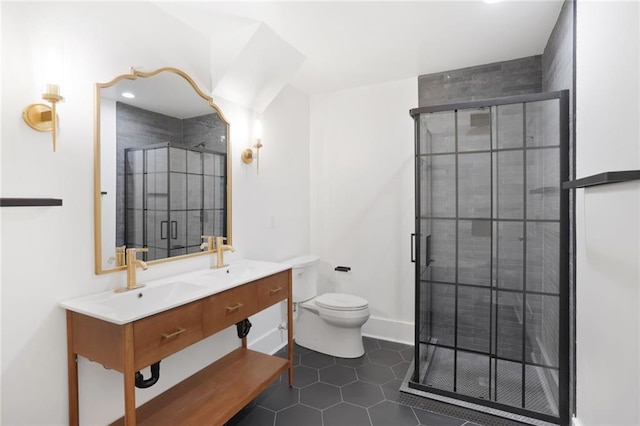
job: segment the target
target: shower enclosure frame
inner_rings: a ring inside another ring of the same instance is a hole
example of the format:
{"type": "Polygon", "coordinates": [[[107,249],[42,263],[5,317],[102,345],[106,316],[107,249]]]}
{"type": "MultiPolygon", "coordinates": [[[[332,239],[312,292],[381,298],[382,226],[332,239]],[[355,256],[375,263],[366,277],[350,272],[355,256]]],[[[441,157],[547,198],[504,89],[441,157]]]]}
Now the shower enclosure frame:
{"type": "MultiPolygon", "coordinates": [[[[503,403],[462,394],[455,391],[440,389],[420,383],[421,367],[421,264],[420,260],[426,253],[422,253],[422,246],[418,237],[417,242],[412,238],[412,260],[415,264],[415,321],[414,372],[408,383],[410,388],[522,416],[553,423],[570,424],[571,336],[570,319],[570,258],[571,254],[570,242],[572,235],[570,213],[570,195],[568,189],[562,189],[562,182],[569,180],[570,175],[569,90],[539,93],[415,108],[409,112],[414,120],[415,162],[415,233],[412,237],[421,235],[421,201],[422,193],[420,169],[421,154],[420,114],[454,111],[457,118],[458,110],[467,110],[496,107],[514,104],[522,104],[539,101],[558,100],[559,123],[559,180],[557,184],[559,191],[559,262],[558,267],[559,301],[558,338],[559,342],[558,367],[558,417],[524,408],[525,390],[525,367],[528,362],[524,352],[525,340],[522,341],[522,407],[517,407],[503,403]]],[[[493,362],[501,358],[493,350],[493,337],[489,337],[489,381],[493,374],[493,362]]],[[[489,318],[493,319],[494,301],[493,292],[501,289],[493,285],[493,272],[490,272],[489,294],[491,298],[489,318]]],[[[458,174],[457,119],[456,117],[455,143],[456,197],[458,197],[458,174]]],[[[493,228],[497,219],[491,206],[491,243],[493,248],[493,228]]],[[[490,158],[499,151],[498,146],[493,146],[493,133],[491,133],[490,158]]],[[[526,158],[527,144],[523,141],[522,149],[525,160],[522,165],[526,174],[526,158]]],[[[456,226],[456,265],[458,256],[458,224],[456,226]]],[[[453,351],[457,363],[458,344],[454,343],[453,351]]],[[[526,247],[523,252],[524,262],[523,267],[526,271],[526,247]]],[[[493,158],[491,164],[491,186],[493,186],[493,158]]],[[[456,278],[454,283],[456,294],[460,284],[456,278]]],[[[457,343],[458,328],[454,325],[454,335],[457,343]]],[[[527,223],[525,200],[525,212],[521,222],[527,223]]],[[[526,244],[526,229],[523,224],[523,238],[526,244]]],[[[456,208],[455,220],[457,224],[460,218],[456,208]]],[[[458,303],[456,298],[456,308],[455,321],[457,324],[457,309],[458,303]]],[[[522,185],[526,200],[526,185],[522,185]]],[[[526,123],[525,109],[523,113],[523,119],[526,123]]],[[[430,259],[424,262],[429,267],[430,259]]],[[[489,384],[489,395],[491,395],[491,384],[489,384]]],[[[524,282],[523,293],[527,292],[524,282]]],[[[429,247],[425,247],[425,252],[429,252],[429,247]]],[[[454,367],[454,376],[458,372],[454,367]]],[[[523,336],[526,325],[523,325],[523,336]]]]}

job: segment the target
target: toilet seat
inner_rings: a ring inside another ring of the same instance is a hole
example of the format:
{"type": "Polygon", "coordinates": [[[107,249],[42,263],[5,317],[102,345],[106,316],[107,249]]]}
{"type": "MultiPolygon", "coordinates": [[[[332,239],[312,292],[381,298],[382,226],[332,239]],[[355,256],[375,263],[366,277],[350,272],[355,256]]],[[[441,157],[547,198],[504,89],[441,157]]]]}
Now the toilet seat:
{"type": "Polygon", "coordinates": [[[368,306],[367,300],[360,297],[348,294],[334,293],[326,293],[316,297],[315,302],[317,306],[330,310],[341,311],[354,311],[366,309],[368,306]]]}

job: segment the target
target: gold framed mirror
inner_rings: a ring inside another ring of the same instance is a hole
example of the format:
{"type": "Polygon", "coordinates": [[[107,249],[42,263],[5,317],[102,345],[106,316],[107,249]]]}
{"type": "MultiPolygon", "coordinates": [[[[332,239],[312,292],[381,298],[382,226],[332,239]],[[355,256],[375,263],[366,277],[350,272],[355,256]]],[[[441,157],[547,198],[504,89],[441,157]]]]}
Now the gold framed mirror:
{"type": "Polygon", "coordinates": [[[228,244],[232,244],[231,209],[231,163],[229,133],[229,123],[211,97],[205,94],[188,74],[176,68],[166,67],[150,72],[133,70],[106,83],[97,83],[95,87],[94,184],[95,274],[124,270],[124,248],[144,247],[149,249],[142,259],[151,264],[204,254],[201,249],[202,235],[227,237],[228,244]]]}

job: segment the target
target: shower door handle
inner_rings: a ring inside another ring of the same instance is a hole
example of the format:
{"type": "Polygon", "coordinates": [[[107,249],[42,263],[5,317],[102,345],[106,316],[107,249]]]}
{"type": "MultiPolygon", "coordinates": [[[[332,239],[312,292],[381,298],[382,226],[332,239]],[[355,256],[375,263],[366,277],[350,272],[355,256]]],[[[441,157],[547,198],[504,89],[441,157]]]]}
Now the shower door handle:
{"type": "Polygon", "coordinates": [[[415,263],[415,238],[416,234],[412,232],[411,237],[411,262],[414,263],[415,263]]]}
{"type": "Polygon", "coordinates": [[[178,231],[177,221],[171,221],[171,239],[177,239],[177,235],[178,231]]]}
{"type": "Polygon", "coordinates": [[[167,239],[168,222],[166,221],[161,221],[160,234],[160,239],[163,240],[167,239]]]}
{"type": "Polygon", "coordinates": [[[430,234],[426,236],[426,240],[425,259],[425,266],[428,267],[433,261],[433,259],[431,259],[431,234],[430,234]]]}

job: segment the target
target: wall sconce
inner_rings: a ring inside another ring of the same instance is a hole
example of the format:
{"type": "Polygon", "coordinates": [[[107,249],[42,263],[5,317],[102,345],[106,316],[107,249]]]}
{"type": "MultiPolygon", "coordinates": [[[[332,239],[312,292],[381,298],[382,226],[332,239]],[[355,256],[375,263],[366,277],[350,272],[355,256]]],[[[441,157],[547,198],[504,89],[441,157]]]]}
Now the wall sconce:
{"type": "Polygon", "coordinates": [[[64,100],[60,93],[59,83],[61,82],[63,73],[63,46],[61,41],[57,38],[55,34],[46,34],[43,51],[39,57],[41,74],[38,79],[42,84],[46,83],[46,93],[42,94],[42,98],[51,105],[37,103],[28,105],[23,111],[23,119],[28,126],[38,131],[45,132],[52,131],[53,151],[56,152],[56,144],[58,124],[59,119],[56,113],[56,104],[64,100]]]}
{"type": "Polygon", "coordinates": [[[52,131],[53,147],[53,151],[56,152],[56,142],[58,118],[56,112],[56,104],[64,99],[59,93],[59,86],[56,84],[47,84],[47,92],[41,95],[43,99],[50,102],[51,106],[44,104],[37,103],[28,105],[23,111],[23,119],[28,126],[38,131],[44,132],[48,131],[52,131]]]}
{"type": "Polygon", "coordinates": [[[255,155],[257,166],[257,171],[259,174],[259,151],[263,146],[261,142],[262,132],[262,123],[258,120],[255,125],[254,131],[256,142],[253,146],[253,148],[248,148],[243,151],[241,156],[242,160],[246,165],[252,162],[254,157],[254,147],[255,149],[255,155]]]}

